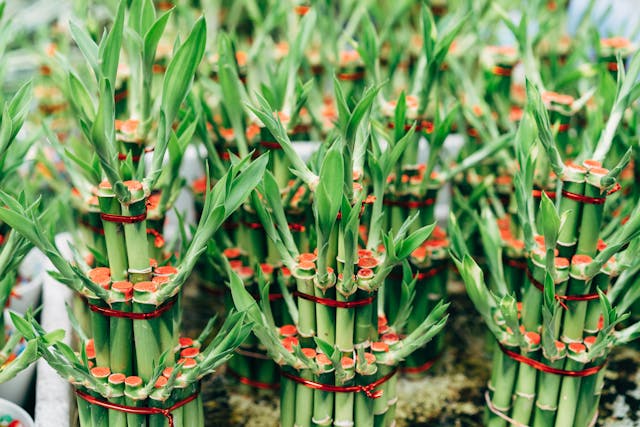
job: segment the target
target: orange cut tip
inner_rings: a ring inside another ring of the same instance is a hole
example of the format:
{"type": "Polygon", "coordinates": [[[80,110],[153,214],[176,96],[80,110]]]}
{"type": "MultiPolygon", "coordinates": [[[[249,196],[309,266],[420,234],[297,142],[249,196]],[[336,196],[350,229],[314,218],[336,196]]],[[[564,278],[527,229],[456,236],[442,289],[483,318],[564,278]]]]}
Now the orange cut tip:
{"type": "Polygon", "coordinates": [[[303,253],[299,255],[299,262],[315,262],[317,259],[317,255],[313,253],[303,253]]]}
{"type": "Polygon", "coordinates": [[[88,273],[88,277],[93,280],[96,278],[101,277],[110,277],[110,269],[107,267],[98,267],[91,269],[88,273]]]}
{"type": "Polygon", "coordinates": [[[399,341],[399,337],[397,334],[393,333],[388,333],[386,334],[385,334],[381,337],[382,341],[390,345],[393,344],[397,343],[399,341]]]}
{"type": "Polygon", "coordinates": [[[273,274],[274,270],[274,268],[271,264],[265,263],[263,263],[259,265],[261,269],[263,274],[269,275],[273,274]]]}
{"type": "Polygon", "coordinates": [[[597,246],[597,250],[600,251],[606,249],[607,245],[608,244],[601,239],[599,239],[597,246]]]}
{"type": "Polygon", "coordinates": [[[120,373],[112,373],[108,378],[109,383],[112,384],[121,384],[125,382],[126,377],[124,374],[120,373]]]}
{"type": "Polygon", "coordinates": [[[584,339],[584,341],[585,345],[590,346],[596,343],[597,337],[595,336],[589,336],[584,339]]]}
{"type": "Polygon", "coordinates": [[[154,258],[150,258],[149,261],[149,263],[150,267],[155,268],[158,266],[158,262],[154,258]]]}
{"type": "Polygon", "coordinates": [[[248,266],[243,266],[239,268],[238,267],[237,272],[238,274],[243,277],[250,277],[254,275],[254,269],[248,266]]]}
{"type": "Polygon", "coordinates": [[[282,266],[284,267],[280,267],[280,272],[281,272],[283,276],[287,277],[291,276],[291,270],[290,272],[289,268],[282,266]]]}
{"type": "Polygon", "coordinates": [[[533,345],[539,345],[541,341],[541,339],[540,335],[536,332],[529,331],[531,332],[526,332],[525,335],[528,341],[533,345]]]}
{"type": "Polygon", "coordinates": [[[377,358],[376,357],[374,354],[368,352],[364,354],[365,360],[367,363],[368,364],[372,364],[376,363],[377,358]]]}
{"type": "Polygon", "coordinates": [[[194,358],[200,353],[198,348],[192,347],[187,347],[189,348],[184,348],[180,353],[181,358],[194,358]]]}
{"type": "Polygon", "coordinates": [[[108,367],[98,366],[91,369],[91,375],[97,378],[106,378],[111,374],[111,370],[108,367]]]}
{"type": "Polygon", "coordinates": [[[300,261],[298,264],[298,268],[302,270],[313,270],[315,269],[315,265],[314,262],[308,261],[300,261]]]}
{"type": "Polygon", "coordinates": [[[185,348],[193,346],[194,343],[192,339],[188,337],[180,337],[178,343],[179,341],[179,346],[184,349],[185,348]]]}
{"type": "Polygon", "coordinates": [[[154,283],[150,281],[144,281],[138,283],[134,285],[134,291],[143,292],[156,292],[157,290],[157,285],[154,283]]]}
{"type": "Polygon", "coordinates": [[[122,183],[131,191],[138,191],[143,189],[142,183],[138,181],[130,180],[126,181],[122,183]]]}
{"type": "Polygon", "coordinates": [[[605,168],[599,167],[593,167],[589,169],[589,173],[592,174],[600,176],[604,176],[608,174],[609,172],[609,170],[605,168]]]}
{"type": "Polygon", "coordinates": [[[341,363],[342,367],[346,369],[353,368],[355,365],[355,360],[350,357],[345,356],[341,358],[341,363]]]}
{"type": "Polygon", "coordinates": [[[375,352],[388,352],[389,350],[389,346],[387,343],[381,342],[373,342],[371,345],[371,350],[375,352]]]}
{"type": "Polygon", "coordinates": [[[238,248],[228,248],[224,250],[223,253],[228,259],[234,259],[240,257],[241,253],[241,250],[238,248]]]}
{"type": "Polygon", "coordinates": [[[241,260],[235,259],[237,260],[231,260],[230,259],[229,264],[232,270],[235,270],[233,271],[240,269],[243,265],[243,264],[242,260],[241,260]]]}
{"type": "Polygon", "coordinates": [[[125,385],[133,387],[138,387],[142,385],[143,383],[143,379],[138,376],[127,376],[125,380],[125,385]]]}
{"type": "Polygon", "coordinates": [[[167,378],[168,378],[172,375],[173,371],[173,367],[168,367],[164,369],[162,375],[167,378]]]}
{"type": "Polygon", "coordinates": [[[157,380],[154,387],[159,388],[163,387],[168,383],[168,379],[166,377],[162,376],[160,376],[157,380]]]}
{"type": "Polygon", "coordinates": [[[322,353],[318,353],[316,356],[316,362],[320,365],[324,366],[331,365],[332,363],[330,359],[326,355],[322,353]]]}
{"type": "Polygon", "coordinates": [[[178,360],[178,364],[182,364],[183,367],[188,369],[193,368],[197,365],[197,361],[195,359],[191,358],[182,358],[178,360]]]}
{"type": "Polygon", "coordinates": [[[370,269],[376,267],[379,263],[377,259],[373,257],[360,257],[358,261],[358,267],[363,268],[368,268],[370,269]]]}
{"type": "Polygon", "coordinates": [[[592,257],[588,255],[581,254],[577,254],[572,257],[572,263],[580,265],[581,264],[590,264],[592,261],[592,257]]]}
{"type": "Polygon", "coordinates": [[[316,350],[311,348],[304,348],[303,347],[302,352],[306,357],[311,358],[315,358],[317,354],[316,350]]]}
{"type": "Polygon", "coordinates": [[[159,266],[154,269],[154,274],[159,275],[172,275],[177,274],[178,270],[177,268],[169,265],[164,265],[166,266],[159,266]]]}
{"type": "Polygon", "coordinates": [[[296,326],[292,324],[287,324],[289,325],[284,325],[280,327],[279,331],[280,335],[285,337],[289,337],[293,336],[297,334],[297,330],[296,326]]]}
{"type": "Polygon", "coordinates": [[[97,186],[101,189],[111,189],[112,187],[109,181],[108,180],[104,180],[97,186]]]}
{"type": "Polygon", "coordinates": [[[559,268],[561,268],[568,267],[570,264],[569,260],[566,258],[562,257],[559,257],[555,258],[555,266],[559,268]]]}
{"type": "Polygon", "coordinates": [[[294,347],[298,345],[299,345],[299,341],[296,337],[290,336],[292,337],[286,337],[281,340],[281,342],[283,346],[287,351],[292,352],[294,347]]]}
{"type": "Polygon", "coordinates": [[[163,276],[156,276],[152,278],[152,282],[158,285],[166,284],[166,283],[170,282],[171,279],[169,277],[163,276]]]}
{"type": "Polygon", "coordinates": [[[131,282],[125,281],[117,281],[119,282],[114,282],[112,285],[112,289],[125,294],[132,292],[134,286],[131,282]]]}
{"type": "Polygon", "coordinates": [[[555,341],[555,345],[557,349],[557,350],[562,351],[566,349],[566,344],[561,341],[557,341],[559,340],[555,341]]]}
{"type": "Polygon", "coordinates": [[[368,268],[363,268],[358,271],[357,276],[358,278],[365,279],[372,278],[374,275],[374,271],[368,268]]]}
{"type": "Polygon", "coordinates": [[[518,302],[517,303],[517,310],[520,311],[521,311],[523,307],[523,303],[520,301],[518,302]]]}
{"type": "Polygon", "coordinates": [[[544,236],[540,235],[536,235],[534,238],[535,242],[540,245],[544,246],[545,242],[544,236]]]}
{"type": "Polygon", "coordinates": [[[357,250],[358,258],[365,257],[371,257],[373,256],[373,252],[371,250],[365,249],[360,249],[358,251],[357,250]]]}
{"type": "Polygon", "coordinates": [[[88,339],[86,343],[86,350],[94,350],[95,348],[94,340],[92,339],[88,339]]]}
{"type": "Polygon", "coordinates": [[[586,351],[586,347],[583,343],[573,342],[575,343],[570,343],[568,347],[570,351],[574,352],[575,353],[582,353],[586,351]]]}

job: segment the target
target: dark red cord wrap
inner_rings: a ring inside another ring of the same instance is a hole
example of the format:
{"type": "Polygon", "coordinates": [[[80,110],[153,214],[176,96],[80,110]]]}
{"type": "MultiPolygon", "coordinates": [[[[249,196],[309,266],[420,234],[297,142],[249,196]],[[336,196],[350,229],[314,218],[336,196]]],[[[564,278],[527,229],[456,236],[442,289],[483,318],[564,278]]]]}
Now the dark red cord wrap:
{"type": "Polygon", "coordinates": [[[497,66],[497,65],[492,67],[491,72],[493,74],[498,76],[509,77],[512,75],[512,68],[510,67],[505,67],[497,66]]]}
{"type": "Polygon", "coordinates": [[[417,209],[426,206],[431,206],[437,201],[433,198],[427,198],[423,200],[413,201],[408,201],[389,199],[384,199],[383,204],[387,206],[397,206],[406,208],[411,209],[417,209]]]}
{"type": "Polygon", "coordinates": [[[414,367],[403,367],[399,370],[403,373],[415,374],[422,373],[427,371],[439,360],[442,355],[442,352],[432,359],[427,361],[421,365],[414,367]]]}
{"type": "Polygon", "coordinates": [[[533,189],[532,192],[532,196],[537,199],[541,199],[543,191],[551,200],[555,200],[556,196],[556,193],[554,192],[549,192],[542,190],[537,189],[533,189]]]}
{"type": "Polygon", "coordinates": [[[345,73],[337,73],[337,76],[338,80],[345,81],[356,81],[361,80],[363,79],[365,75],[365,71],[359,71],[361,72],[345,73]]]}
{"type": "Polygon", "coordinates": [[[352,393],[363,392],[368,398],[375,399],[383,396],[383,390],[374,390],[379,386],[388,380],[396,374],[397,369],[394,370],[372,383],[365,385],[343,386],[328,385],[319,383],[292,375],[286,372],[282,372],[282,376],[310,388],[323,391],[335,393],[337,392],[342,393],[352,393]]]}
{"type": "Polygon", "coordinates": [[[86,301],[91,311],[102,314],[107,317],[124,318],[135,320],[144,320],[158,317],[173,307],[176,297],[174,297],[161,305],[156,309],[150,312],[143,313],[125,312],[106,307],[102,307],[91,304],[88,300],[86,301]]]}
{"type": "Polygon", "coordinates": [[[518,269],[523,270],[527,270],[528,266],[526,262],[524,261],[512,258],[505,258],[505,263],[509,266],[518,269]]]}
{"type": "Polygon", "coordinates": [[[352,308],[359,307],[371,304],[374,301],[374,297],[372,296],[359,300],[351,301],[339,301],[332,299],[328,298],[324,298],[311,295],[297,291],[293,291],[293,295],[297,297],[317,303],[323,305],[331,307],[342,308],[352,308]]]}
{"type": "Polygon", "coordinates": [[[584,369],[577,371],[554,368],[543,363],[527,357],[521,354],[512,351],[506,348],[500,343],[498,343],[501,350],[507,356],[516,361],[530,366],[539,371],[567,377],[584,377],[593,375],[597,373],[605,367],[605,364],[584,369]]]}
{"type": "Polygon", "coordinates": [[[263,147],[272,150],[278,150],[282,149],[282,147],[278,142],[272,141],[261,141],[260,144],[263,147]]]}
{"type": "Polygon", "coordinates": [[[145,209],[145,212],[141,214],[133,216],[126,216],[103,213],[99,213],[102,220],[109,222],[127,224],[139,223],[147,219],[147,213],[145,209]]]}
{"type": "Polygon", "coordinates": [[[277,390],[281,387],[279,384],[275,384],[262,382],[250,379],[239,374],[233,370],[228,367],[227,368],[228,373],[235,378],[241,383],[255,388],[267,390],[277,390]]]}
{"type": "MultiPolygon", "coordinates": [[[[599,205],[600,204],[604,204],[606,201],[606,197],[591,197],[570,192],[563,189],[562,194],[563,196],[575,201],[582,203],[599,205]]],[[[606,195],[610,195],[620,190],[622,188],[618,182],[612,189],[608,191],[606,195]]]]}
{"type": "Polygon", "coordinates": [[[75,391],[76,395],[93,405],[120,412],[141,415],[161,415],[167,418],[170,427],[174,427],[174,422],[172,412],[188,403],[197,399],[199,393],[197,392],[180,401],[168,408],[136,407],[118,404],[102,400],[76,389],[75,391]]]}
{"type": "MultiPolygon", "coordinates": [[[[560,301],[563,308],[567,309],[567,306],[562,301],[591,301],[599,299],[599,294],[595,293],[596,294],[574,295],[555,295],[555,298],[560,301]]],[[[539,291],[544,291],[544,284],[536,280],[529,269],[527,269],[526,273],[529,280],[539,291]]]]}
{"type": "MultiPolygon", "coordinates": [[[[424,120],[416,123],[415,132],[418,132],[423,131],[428,134],[432,133],[434,129],[434,123],[429,121],[424,120]]],[[[391,122],[389,122],[387,126],[390,130],[395,128],[395,123],[391,122]]],[[[409,131],[411,129],[412,125],[405,124],[404,129],[405,131],[409,131]]]]}
{"type": "MultiPolygon", "coordinates": [[[[435,276],[439,273],[447,269],[448,267],[448,263],[444,262],[439,265],[431,268],[425,271],[416,273],[413,277],[418,280],[425,280],[431,278],[435,276]]],[[[396,279],[402,279],[404,275],[400,274],[390,274],[389,278],[396,279]]]]}

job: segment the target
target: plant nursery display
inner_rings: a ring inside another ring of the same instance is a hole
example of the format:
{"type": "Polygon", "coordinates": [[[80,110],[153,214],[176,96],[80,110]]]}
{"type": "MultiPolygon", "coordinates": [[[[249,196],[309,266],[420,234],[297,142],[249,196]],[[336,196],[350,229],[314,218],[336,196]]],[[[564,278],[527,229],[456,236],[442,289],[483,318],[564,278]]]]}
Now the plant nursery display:
{"type": "MultiPolygon", "coordinates": [[[[322,1],[280,0],[123,0],[55,2],[17,0],[0,4],[0,302],[5,308],[0,322],[0,390],[37,371],[35,396],[27,389],[19,402],[41,427],[56,422],[84,427],[313,426],[366,427],[405,426],[578,427],[633,425],[638,416],[640,309],[640,227],[638,133],[640,58],[633,21],[606,28],[624,6],[601,7],[600,2],[477,0],[322,1]],[[42,307],[25,296],[44,286],[42,307]],[[63,379],[54,385],[48,371],[63,379]]],[[[18,417],[0,404],[0,425],[22,425],[18,417]]]]}

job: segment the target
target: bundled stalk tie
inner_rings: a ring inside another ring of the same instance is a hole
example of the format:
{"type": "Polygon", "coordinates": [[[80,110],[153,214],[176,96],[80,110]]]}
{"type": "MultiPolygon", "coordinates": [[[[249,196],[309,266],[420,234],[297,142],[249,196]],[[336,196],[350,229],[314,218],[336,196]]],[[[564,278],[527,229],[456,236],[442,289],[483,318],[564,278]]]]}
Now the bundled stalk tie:
{"type": "Polygon", "coordinates": [[[117,215],[113,214],[101,213],[100,214],[101,219],[108,222],[127,224],[139,223],[140,222],[145,221],[147,217],[147,212],[145,208],[145,211],[139,215],[129,216],[117,215]]]}
{"type": "Polygon", "coordinates": [[[142,320],[156,318],[172,308],[178,296],[176,295],[151,312],[142,313],[130,312],[124,312],[110,308],[97,306],[90,303],[85,298],[85,303],[89,306],[90,310],[108,317],[125,318],[135,320],[142,320]]]}
{"type": "Polygon", "coordinates": [[[125,100],[126,99],[128,95],[128,91],[126,89],[119,92],[116,92],[114,95],[114,102],[117,103],[118,103],[125,100]]]}
{"type": "Polygon", "coordinates": [[[496,407],[494,405],[490,398],[488,390],[485,393],[485,398],[488,409],[494,414],[502,419],[506,421],[511,425],[518,427],[530,427],[527,425],[519,422],[511,418],[501,411],[496,407]]]}
{"type": "Polygon", "coordinates": [[[610,195],[618,191],[622,188],[620,184],[616,182],[616,185],[612,189],[607,192],[605,197],[591,197],[583,195],[570,192],[563,189],[562,191],[562,195],[570,199],[581,203],[598,205],[606,203],[606,196],[610,195]]]}
{"type": "Polygon", "coordinates": [[[432,205],[436,202],[435,198],[428,198],[423,200],[415,201],[408,201],[391,199],[385,198],[382,203],[387,206],[396,206],[403,207],[409,209],[418,209],[422,207],[432,205]]]}
{"type": "Polygon", "coordinates": [[[497,76],[510,77],[512,74],[512,67],[504,67],[496,65],[494,65],[491,69],[491,73],[497,76]]]}
{"type": "Polygon", "coordinates": [[[371,399],[376,399],[382,397],[385,391],[381,390],[374,390],[387,381],[395,375],[398,369],[394,369],[386,375],[380,378],[372,383],[365,385],[339,386],[323,384],[313,381],[298,377],[284,371],[281,373],[284,377],[309,388],[332,393],[356,393],[361,392],[371,399]]]}
{"type": "MultiPolygon", "coordinates": [[[[591,301],[599,299],[599,294],[595,293],[590,294],[578,295],[561,295],[555,294],[555,299],[559,301],[561,306],[565,309],[569,309],[568,308],[564,301],[591,301]]],[[[536,288],[542,292],[544,291],[544,284],[543,284],[535,279],[527,267],[526,274],[528,279],[536,288]]],[[[606,290],[602,292],[606,294],[606,290]]]]}
{"type": "Polygon", "coordinates": [[[505,258],[505,263],[509,266],[520,270],[524,270],[528,271],[528,266],[526,262],[518,259],[510,258],[505,258]]]}
{"type": "Polygon", "coordinates": [[[338,301],[334,299],[318,297],[318,296],[306,294],[298,291],[294,291],[293,294],[294,296],[320,304],[326,306],[338,308],[354,308],[363,306],[371,304],[374,300],[374,295],[363,299],[352,301],[338,301]]]}
{"type": "Polygon", "coordinates": [[[580,378],[594,375],[596,374],[605,367],[606,363],[600,365],[587,368],[578,371],[572,370],[565,370],[552,367],[541,362],[527,357],[521,354],[511,351],[498,342],[499,347],[503,353],[512,359],[520,363],[523,363],[534,368],[535,369],[545,373],[569,377],[576,377],[580,378]]]}
{"type": "MultiPolygon", "coordinates": [[[[289,230],[293,231],[294,232],[305,232],[306,228],[304,224],[296,223],[289,223],[288,226],[289,230]]],[[[247,228],[256,230],[257,229],[262,229],[264,228],[261,222],[249,222],[243,221],[242,224],[247,227],[247,228]]],[[[236,223],[236,227],[237,229],[237,225],[236,223]]]]}
{"type": "Polygon", "coordinates": [[[542,190],[537,189],[533,189],[532,192],[532,194],[533,198],[537,199],[541,199],[543,191],[551,200],[555,200],[556,196],[556,193],[554,192],[549,192],[542,190]]]}
{"type": "Polygon", "coordinates": [[[261,141],[260,144],[263,148],[266,148],[270,150],[280,150],[283,148],[282,147],[278,142],[272,141],[261,141]]]}
{"type": "Polygon", "coordinates": [[[442,352],[441,352],[430,360],[426,361],[426,362],[419,366],[413,367],[407,367],[405,366],[400,368],[401,373],[415,374],[422,373],[427,371],[442,357],[442,352]]]}
{"type": "Polygon", "coordinates": [[[89,222],[82,220],[78,222],[80,223],[78,224],[88,229],[94,233],[100,235],[104,235],[104,230],[102,227],[96,226],[91,225],[89,222]]]}
{"type": "Polygon", "coordinates": [[[241,383],[249,386],[255,388],[267,390],[277,390],[280,388],[280,384],[274,383],[268,383],[257,381],[241,375],[232,369],[227,366],[227,370],[230,375],[235,378],[241,383]]]}
{"type": "Polygon", "coordinates": [[[364,69],[363,71],[341,73],[337,73],[336,76],[338,80],[345,81],[358,81],[364,79],[365,73],[364,69]]]}
{"type": "Polygon", "coordinates": [[[91,404],[115,411],[132,414],[141,415],[161,415],[167,418],[169,427],[174,427],[174,422],[172,412],[198,398],[199,392],[197,392],[176,403],[168,408],[144,407],[134,407],[110,402],[102,400],[76,389],[75,391],[76,395],[91,404]]]}

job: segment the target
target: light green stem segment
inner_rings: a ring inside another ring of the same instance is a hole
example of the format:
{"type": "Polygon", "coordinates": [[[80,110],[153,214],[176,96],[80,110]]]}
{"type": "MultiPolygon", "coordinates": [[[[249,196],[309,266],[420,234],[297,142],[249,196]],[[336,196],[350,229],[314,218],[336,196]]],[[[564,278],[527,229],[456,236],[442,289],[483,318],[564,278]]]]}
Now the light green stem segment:
{"type": "MultiPolygon", "coordinates": [[[[353,351],[354,347],[355,310],[354,308],[336,308],[336,325],[340,325],[336,330],[336,346],[341,352],[345,352],[347,353],[353,351]]],[[[355,300],[355,295],[353,294],[347,297],[336,291],[337,300],[342,302],[353,301],[355,300]]]]}
{"type": "MultiPolygon", "coordinates": [[[[515,397],[513,409],[511,417],[518,422],[522,424],[528,425],[533,413],[534,402],[536,395],[536,388],[537,370],[530,366],[529,365],[521,364],[518,371],[518,377],[514,393],[515,397]]],[[[526,354],[527,357],[534,358],[534,352],[526,354]]]]}
{"type": "Polygon", "coordinates": [[[80,427],[92,427],[91,408],[91,404],[85,400],[78,396],[76,399],[78,411],[80,427]]]}
{"type": "MultiPolygon", "coordinates": [[[[112,410],[108,410],[108,423],[109,427],[128,427],[126,413],[120,411],[112,410]]],[[[125,400],[124,396],[121,396],[110,399],[111,402],[118,404],[125,404],[125,400]]]]}
{"type": "MultiPolygon", "coordinates": [[[[564,315],[563,326],[561,334],[561,339],[568,344],[572,342],[582,341],[586,316],[588,305],[587,301],[565,301],[568,309],[564,310],[564,315]]],[[[568,295],[586,295],[589,291],[589,287],[585,281],[571,277],[569,281],[567,292],[568,295]]]]}
{"type": "MultiPolygon", "coordinates": [[[[128,268],[127,257],[123,224],[102,220],[105,236],[105,240],[112,281],[118,281],[127,280],[127,272],[128,268]]],[[[119,203],[110,189],[100,189],[98,199],[100,207],[100,211],[105,214],[117,215],[121,215],[121,208],[119,203]]]]}
{"type": "MultiPolygon", "coordinates": [[[[98,366],[110,366],[110,325],[109,318],[98,312],[90,311],[91,325],[93,336],[96,355],[96,361],[98,366]]],[[[88,298],[89,303],[101,307],[106,307],[106,303],[98,298],[88,298]]]]}
{"type": "MultiPolygon", "coordinates": [[[[501,351],[495,351],[500,354],[494,360],[494,364],[493,369],[500,373],[497,377],[496,382],[491,384],[493,391],[491,398],[492,403],[495,408],[505,414],[509,414],[512,404],[512,395],[517,374],[519,364],[501,351]]],[[[487,410],[487,418],[486,425],[489,427],[506,427],[506,421],[491,411],[487,410]]]]}
{"type": "MultiPolygon", "coordinates": [[[[131,319],[115,317],[109,317],[110,328],[109,333],[110,361],[111,372],[122,373],[127,376],[133,375],[133,365],[131,344],[133,341],[133,324],[131,319]]],[[[130,302],[114,302],[111,308],[124,312],[130,312],[132,307],[130,302]]],[[[96,342],[94,336],[94,344],[96,342]]]]}
{"type": "MultiPolygon", "coordinates": [[[[556,418],[555,427],[561,427],[572,426],[574,423],[582,378],[578,377],[571,377],[567,376],[562,378],[562,383],[559,397],[557,414],[556,418]]],[[[580,362],[568,356],[565,365],[565,370],[573,370],[578,371],[583,368],[583,363],[580,362]]]]}
{"type": "MultiPolygon", "coordinates": [[[[579,236],[576,253],[586,255],[593,257],[596,255],[597,251],[598,242],[602,224],[604,211],[604,204],[594,204],[586,203],[582,208],[582,216],[579,236]]],[[[596,186],[587,183],[585,190],[585,196],[596,198],[603,197],[602,190],[596,186]]]]}
{"type": "MultiPolygon", "coordinates": [[[[533,427],[543,427],[552,426],[554,422],[556,414],[558,398],[562,377],[558,375],[547,373],[541,373],[539,376],[538,390],[533,427]]],[[[562,369],[565,363],[565,359],[561,358],[549,363],[548,361],[548,365],[557,369],[562,369]]]]}
{"type": "MultiPolygon", "coordinates": [[[[298,310],[299,314],[298,329],[300,336],[304,338],[310,338],[315,336],[316,324],[315,303],[306,299],[298,298],[298,310]]],[[[315,287],[312,279],[296,279],[297,286],[297,290],[302,293],[309,295],[315,295],[315,287]]]]}
{"type": "MultiPolygon", "coordinates": [[[[566,221],[560,229],[558,237],[558,244],[559,256],[570,259],[575,254],[578,228],[582,217],[582,203],[563,196],[560,202],[559,215],[562,217],[566,213],[566,221]]],[[[580,182],[564,181],[562,189],[575,194],[583,195],[585,190],[585,182],[580,182]]]]}
{"type": "MultiPolygon", "coordinates": [[[[282,427],[293,427],[295,423],[296,393],[296,383],[289,379],[283,376],[280,383],[280,423],[282,427]]],[[[289,369],[285,367],[284,370],[289,369]]]]}
{"type": "MultiPolygon", "coordinates": [[[[606,369],[603,368],[596,374],[582,378],[579,398],[574,425],[575,426],[589,425],[596,415],[598,410],[601,393],[603,388],[606,369]]],[[[598,360],[595,365],[599,365],[606,362],[605,360],[598,360]]]]}
{"type": "MultiPolygon", "coordinates": [[[[151,271],[149,258],[147,234],[147,221],[142,221],[124,225],[125,242],[127,248],[129,279],[133,284],[143,281],[149,281],[151,278],[151,271]]],[[[146,210],[146,198],[142,198],[128,205],[122,205],[121,208],[123,216],[135,216],[143,214],[146,210]]]]}
{"type": "MultiPolygon", "coordinates": [[[[334,393],[321,390],[313,390],[313,414],[312,421],[314,426],[327,426],[332,425],[333,421],[334,397],[334,393]]],[[[334,378],[333,371],[321,373],[317,377],[317,382],[321,384],[333,384],[334,378]]]]}
{"type": "MultiPolygon", "coordinates": [[[[92,422],[91,427],[109,427],[109,416],[108,411],[106,408],[96,405],[90,405],[91,409],[91,418],[92,422]]],[[[96,393],[92,393],[95,397],[100,398],[100,396],[96,393]]]]}
{"type": "MultiPolygon", "coordinates": [[[[374,426],[374,399],[369,397],[364,393],[360,392],[355,394],[354,416],[355,426],[374,426]]],[[[367,385],[375,381],[376,375],[358,375],[358,383],[362,385],[367,385]]]]}
{"type": "MultiPolygon", "coordinates": [[[[157,318],[153,318],[142,320],[135,320],[133,323],[136,360],[136,374],[146,382],[150,380],[153,374],[153,361],[157,361],[161,354],[158,337],[159,323],[157,318]]],[[[152,304],[147,304],[140,302],[134,300],[133,311],[137,313],[147,313],[155,310],[156,306],[152,304]]]]}
{"type": "MultiPolygon", "coordinates": [[[[355,398],[354,393],[335,393],[334,397],[335,399],[335,403],[334,426],[354,426],[354,410],[355,398]]],[[[353,378],[340,385],[343,386],[349,386],[353,385],[353,378]]]]}
{"type": "MultiPolygon", "coordinates": [[[[335,308],[322,304],[315,304],[316,319],[317,337],[334,346],[336,338],[336,330],[334,322],[336,317],[335,308]]],[[[315,296],[323,298],[335,299],[336,292],[334,286],[324,291],[318,286],[314,286],[315,290],[315,296]]]]}
{"type": "MultiPolygon", "coordinates": [[[[295,417],[295,427],[312,427],[312,417],[314,409],[313,407],[314,399],[314,390],[302,384],[296,384],[296,394],[295,417]]],[[[300,377],[307,380],[313,380],[313,373],[307,369],[300,370],[300,377]]]]}

